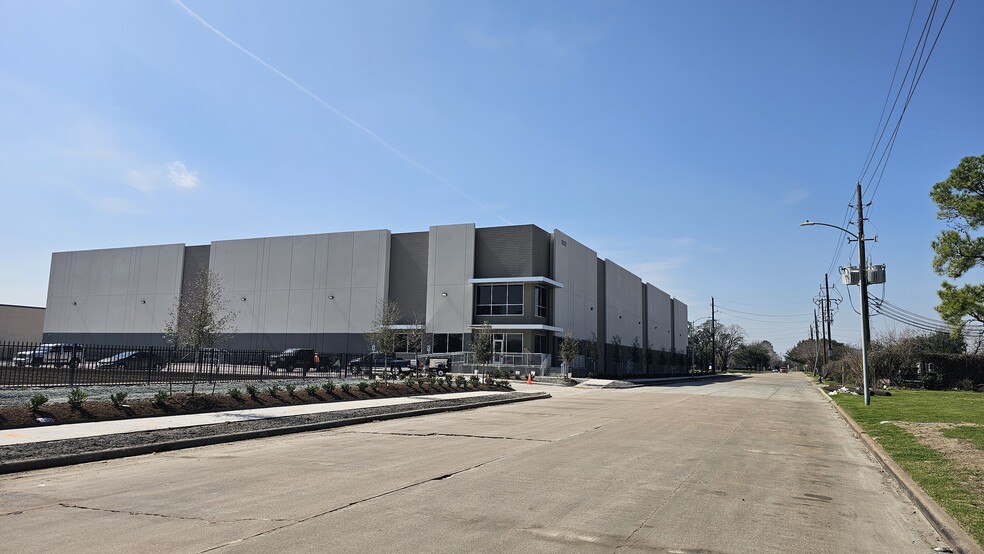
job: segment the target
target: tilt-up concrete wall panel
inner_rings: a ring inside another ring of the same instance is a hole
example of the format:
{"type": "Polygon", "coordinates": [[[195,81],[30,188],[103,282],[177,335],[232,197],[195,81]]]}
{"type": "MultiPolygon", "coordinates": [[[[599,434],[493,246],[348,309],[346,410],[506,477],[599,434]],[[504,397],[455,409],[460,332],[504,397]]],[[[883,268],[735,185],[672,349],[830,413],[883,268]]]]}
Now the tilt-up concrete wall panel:
{"type": "Polygon", "coordinates": [[[672,300],[673,323],[674,351],[680,353],[686,353],[688,345],[688,306],[677,299],[672,300]]]}
{"type": "Polygon", "coordinates": [[[607,333],[606,342],[611,343],[613,337],[617,335],[621,337],[621,344],[625,347],[629,347],[636,338],[642,347],[642,322],[643,316],[642,281],[639,277],[606,258],[605,263],[606,319],[606,327],[607,333]]]}
{"type": "Polygon", "coordinates": [[[461,224],[459,225],[431,226],[429,234],[427,290],[427,328],[433,333],[461,333],[470,334],[470,327],[473,301],[473,286],[467,283],[474,276],[475,260],[475,224],[461,224]]]}
{"type": "Polygon", "coordinates": [[[673,328],[672,299],[670,295],[651,284],[646,283],[647,297],[647,326],[648,348],[668,352],[673,352],[673,328]]]}
{"type": "Polygon", "coordinates": [[[184,244],[53,253],[47,305],[43,330],[44,341],[122,343],[125,336],[146,338],[158,344],[170,310],[180,296],[184,244]]]}
{"type": "Polygon", "coordinates": [[[554,325],[565,330],[570,329],[578,339],[587,340],[594,334],[602,338],[598,332],[598,286],[597,253],[564,233],[555,229],[553,233],[551,246],[553,279],[563,284],[563,288],[553,289],[553,305],[554,325]]]}

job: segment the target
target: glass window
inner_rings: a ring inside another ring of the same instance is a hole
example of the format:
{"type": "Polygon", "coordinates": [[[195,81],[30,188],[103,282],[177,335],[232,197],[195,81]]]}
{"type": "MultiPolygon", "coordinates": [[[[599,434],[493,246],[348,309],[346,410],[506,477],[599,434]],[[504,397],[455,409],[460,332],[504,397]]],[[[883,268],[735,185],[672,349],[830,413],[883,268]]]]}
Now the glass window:
{"type": "Polygon", "coordinates": [[[492,305],[492,292],[491,287],[485,286],[478,286],[478,298],[477,303],[480,305],[492,305]]]}
{"type": "Polygon", "coordinates": [[[546,336],[542,335],[534,335],[534,352],[539,353],[547,353],[547,343],[546,336]]]}
{"type": "Polygon", "coordinates": [[[475,312],[476,315],[523,315],[523,285],[479,285],[477,288],[475,312]]]}
{"type": "Polygon", "coordinates": [[[492,304],[507,304],[507,287],[503,286],[491,286],[492,292],[492,304]]]}
{"type": "Polygon", "coordinates": [[[535,313],[537,317],[546,318],[548,317],[548,295],[545,287],[536,286],[534,290],[534,297],[535,313]]]}
{"type": "Polygon", "coordinates": [[[522,305],[523,301],[523,285],[508,285],[508,304],[517,304],[522,305]]]}
{"type": "Polygon", "coordinates": [[[447,342],[448,352],[463,352],[463,334],[449,334],[447,342]]]}
{"type": "Polygon", "coordinates": [[[506,334],[506,351],[512,353],[521,353],[523,350],[523,338],[522,334],[506,334]]]}
{"type": "Polygon", "coordinates": [[[434,347],[433,350],[434,353],[444,353],[448,352],[447,345],[448,347],[448,334],[435,333],[433,336],[434,347]]]}

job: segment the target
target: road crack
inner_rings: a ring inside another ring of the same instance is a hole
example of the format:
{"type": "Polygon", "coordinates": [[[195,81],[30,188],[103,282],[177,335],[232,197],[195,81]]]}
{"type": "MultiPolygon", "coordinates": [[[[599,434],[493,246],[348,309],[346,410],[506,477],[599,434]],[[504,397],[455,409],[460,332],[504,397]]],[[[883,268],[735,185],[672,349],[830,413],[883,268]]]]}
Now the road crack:
{"type": "Polygon", "coordinates": [[[544,439],[516,437],[477,435],[469,434],[445,433],[435,433],[437,432],[425,433],[395,432],[361,431],[355,431],[344,434],[360,434],[383,435],[402,436],[425,437],[439,436],[448,437],[457,437],[485,439],[504,440],[543,442],[549,443],[555,441],[548,439],[544,439]]]}
{"type": "Polygon", "coordinates": [[[127,510],[121,510],[78,505],[77,504],[59,503],[56,505],[66,508],[134,516],[149,517],[154,517],[179,520],[205,522],[203,523],[211,524],[249,522],[286,522],[292,520],[282,519],[256,518],[245,518],[225,520],[213,520],[205,518],[195,517],[191,517],[127,510]]]}
{"type": "Polygon", "coordinates": [[[479,463],[475,465],[445,474],[429,478],[387,491],[366,497],[298,520],[278,520],[282,521],[289,521],[286,524],[239,539],[200,551],[200,554],[211,552],[237,544],[243,543],[249,540],[273,534],[273,533],[335,513],[377,499],[400,492],[432,482],[445,480],[457,475],[473,470],[503,459],[499,457],[479,463]]]}

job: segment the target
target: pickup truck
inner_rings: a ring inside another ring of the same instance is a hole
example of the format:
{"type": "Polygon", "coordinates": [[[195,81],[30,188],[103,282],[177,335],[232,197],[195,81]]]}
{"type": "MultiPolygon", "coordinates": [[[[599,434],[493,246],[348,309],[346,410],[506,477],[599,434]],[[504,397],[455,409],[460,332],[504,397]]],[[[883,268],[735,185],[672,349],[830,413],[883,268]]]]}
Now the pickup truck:
{"type": "Polygon", "coordinates": [[[374,353],[350,360],[347,366],[350,371],[354,373],[360,373],[364,371],[371,374],[377,370],[382,371],[388,369],[395,377],[402,373],[408,373],[413,371],[409,360],[403,358],[393,357],[387,357],[382,354],[374,353]]]}

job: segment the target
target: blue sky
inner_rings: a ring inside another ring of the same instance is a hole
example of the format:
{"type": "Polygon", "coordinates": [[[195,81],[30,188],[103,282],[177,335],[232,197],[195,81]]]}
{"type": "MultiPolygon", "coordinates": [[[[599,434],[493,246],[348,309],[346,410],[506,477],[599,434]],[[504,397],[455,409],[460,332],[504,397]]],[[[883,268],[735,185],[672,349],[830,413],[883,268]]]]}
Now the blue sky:
{"type": "MultiPolygon", "coordinates": [[[[384,228],[397,232],[425,230],[429,225],[474,222],[479,226],[527,223],[564,231],[690,305],[691,320],[710,315],[710,296],[715,296],[724,322],[741,324],[751,339],[770,339],[780,353],[805,336],[824,271],[848,263],[850,245],[834,258],[840,234],[830,229],[797,227],[805,219],[842,224],[876,128],[913,7],[910,2],[565,2],[297,2],[188,0],[181,2],[5,2],[0,5],[0,175],[4,260],[0,274],[0,304],[44,305],[51,252],[165,243],[208,244],[211,240],[384,228]]],[[[873,262],[887,264],[888,284],[872,291],[915,313],[932,317],[940,278],[932,272],[930,242],[942,227],[927,191],[965,156],[984,154],[983,2],[962,0],[956,4],[910,105],[871,209],[867,232],[880,238],[868,248],[873,262]]],[[[858,344],[861,320],[851,309],[846,287],[836,286],[844,300],[834,322],[834,338],[858,344]]],[[[930,1],[916,3],[913,36],[925,20],[930,1]]],[[[876,316],[875,333],[897,326],[876,316]]]]}

